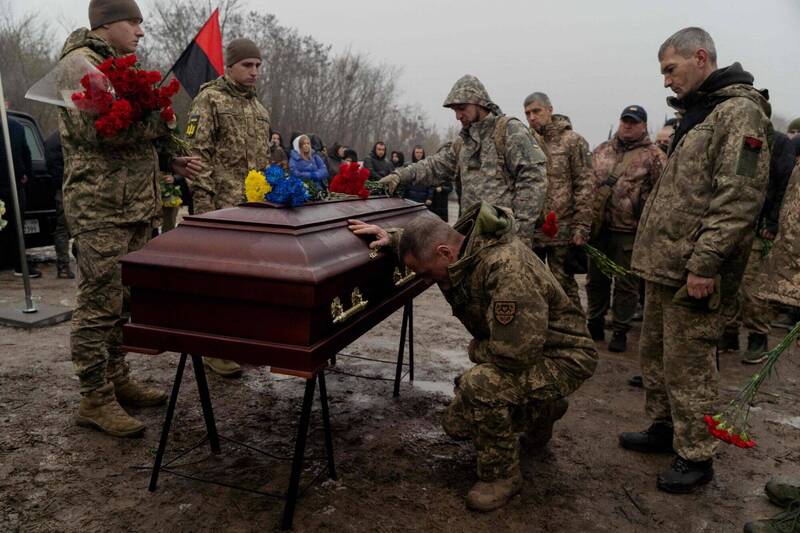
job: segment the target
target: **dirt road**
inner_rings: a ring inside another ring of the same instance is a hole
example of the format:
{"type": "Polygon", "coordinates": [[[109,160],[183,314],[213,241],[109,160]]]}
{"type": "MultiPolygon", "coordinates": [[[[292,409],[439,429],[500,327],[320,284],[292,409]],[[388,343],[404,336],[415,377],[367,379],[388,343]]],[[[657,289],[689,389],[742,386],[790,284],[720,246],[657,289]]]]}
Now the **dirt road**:
{"type": "MultiPolygon", "coordinates": [[[[800,476],[800,421],[797,356],[787,353],[754,410],[754,428],[759,446],[748,452],[722,445],[716,463],[716,480],[693,496],[671,496],[655,490],[655,474],[669,466],[669,456],[644,456],[624,451],[617,444],[617,432],[645,428],[642,390],[627,386],[627,379],[637,372],[637,325],[627,354],[610,354],[600,342],[601,361],[597,374],[570,398],[571,405],[545,454],[524,458],[525,487],[503,510],[483,515],[466,511],[462,499],[475,479],[473,451],[468,444],[453,442],[444,435],[437,420],[452,393],[452,378],[468,366],[466,348],[469,338],[435,288],[416,299],[416,382],[404,381],[400,399],[392,399],[391,382],[354,378],[335,371],[390,377],[394,367],[343,356],[328,380],[338,480],[315,484],[299,502],[295,518],[295,531],[537,531],[560,532],[611,531],[719,532],[740,531],[744,522],[778,512],[763,497],[763,484],[775,473],[800,476]]],[[[162,475],[157,493],[147,492],[148,471],[155,454],[164,408],[135,411],[148,427],[142,439],[114,439],[74,425],[73,418],[79,398],[69,355],[68,324],[30,332],[0,327],[0,531],[270,531],[278,525],[283,503],[264,497],[162,475]]],[[[265,369],[248,368],[241,380],[209,379],[220,432],[281,455],[290,455],[304,382],[268,373],[265,369]]],[[[211,457],[204,446],[182,460],[189,472],[212,475],[263,490],[285,490],[288,465],[223,443],[224,457],[211,457]]],[[[193,379],[187,371],[169,446],[173,452],[202,439],[204,431],[193,379]]],[[[347,349],[344,353],[392,361],[396,356],[400,318],[399,312],[347,349]]],[[[178,354],[130,357],[137,376],[166,390],[172,383],[178,354]]],[[[75,282],[55,280],[55,266],[43,264],[44,277],[33,281],[35,295],[45,302],[73,306],[75,282]]],[[[722,396],[729,399],[754,368],[741,365],[737,353],[722,356],[722,396]]],[[[6,272],[0,273],[0,304],[22,299],[21,281],[6,272]]],[[[309,439],[310,454],[322,456],[322,433],[317,429],[309,439]]],[[[312,427],[319,428],[318,408],[312,418],[312,427]]],[[[774,330],[771,344],[786,331],[774,330]]],[[[322,463],[311,460],[310,471],[322,463]]]]}

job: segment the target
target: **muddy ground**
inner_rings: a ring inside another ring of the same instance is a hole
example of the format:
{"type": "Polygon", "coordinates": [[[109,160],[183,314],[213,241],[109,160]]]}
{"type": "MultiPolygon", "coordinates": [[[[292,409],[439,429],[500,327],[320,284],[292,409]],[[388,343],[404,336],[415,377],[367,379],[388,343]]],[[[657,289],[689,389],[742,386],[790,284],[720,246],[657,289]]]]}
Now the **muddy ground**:
{"type": "MultiPolygon", "coordinates": [[[[645,428],[642,390],[628,386],[627,379],[638,371],[636,347],[640,323],[632,333],[628,354],[612,354],[600,343],[601,360],[597,374],[570,398],[570,409],[557,428],[548,450],[540,456],[524,458],[525,487],[503,510],[483,515],[466,510],[462,499],[475,479],[473,449],[467,444],[453,442],[444,435],[437,421],[452,392],[452,378],[467,367],[467,335],[435,288],[418,297],[415,306],[416,360],[415,383],[403,382],[400,399],[392,399],[392,383],[329,373],[328,383],[338,481],[316,483],[299,502],[294,522],[296,531],[537,531],[560,532],[611,531],[718,532],[740,531],[745,521],[777,513],[763,495],[763,484],[775,473],[800,476],[799,362],[795,354],[786,354],[779,366],[779,378],[768,382],[755,409],[754,428],[760,446],[749,452],[722,445],[716,461],[716,480],[692,496],[673,496],[656,491],[655,475],[670,465],[670,456],[644,456],[622,450],[617,443],[617,432],[645,428]]],[[[68,323],[30,332],[0,327],[0,531],[270,531],[280,522],[282,501],[163,474],[156,493],[146,491],[165,408],[134,411],[148,426],[142,439],[114,439],[72,423],[79,399],[68,347],[68,323]]],[[[248,368],[240,381],[209,377],[220,433],[285,456],[291,454],[304,383],[300,379],[270,374],[264,368],[248,368]]],[[[223,443],[223,457],[212,457],[203,446],[183,459],[184,471],[213,476],[261,490],[285,491],[289,465],[223,443]]],[[[169,449],[173,453],[200,440],[205,433],[192,373],[186,372],[169,449]]],[[[397,313],[344,351],[350,355],[393,361],[396,355],[401,315],[397,313]]],[[[168,390],[173,380],[178,356],[170,353],[158,356],[130,355],[137,377],[168,390]]],[[[45,276],[32,282],[35,296],[42,302],[72,306],[76,282],[55,279],[54,263],[40,264],[45,276]]],[[[728,399],[755,369],[739,363],[739,353],[722,355],[722,397],[728,399]]],[[[392,377],[393,366],[342,356],[335,371],[392,377]]],[[[22,281],[5,272],[0,273],[0,305],[22,301],[22,281]]],[[[322,435],[316,403],[308,454],[322,457],[322,435]]],[[[321,461],[308,461],[305,480],[310,480],[321,461]]],[[[771,344],[787,332],[776,328],[771,344]]]]}

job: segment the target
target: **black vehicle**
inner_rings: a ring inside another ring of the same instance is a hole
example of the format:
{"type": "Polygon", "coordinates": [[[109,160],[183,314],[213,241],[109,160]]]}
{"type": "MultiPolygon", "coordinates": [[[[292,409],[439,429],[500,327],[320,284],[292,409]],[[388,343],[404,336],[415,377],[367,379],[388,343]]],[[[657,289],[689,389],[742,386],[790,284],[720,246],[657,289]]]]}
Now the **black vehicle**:
{"type": "MultiPolygon", "coordinates": [[[[24,113],[12,111],[8,111],[8,116],[14,118],[24,127],[26,140],[31,153],[33,172],[24,186],[27,199],[27,203],[23,219],[23,228],[26,248],[48,246],[53,244],[53,235],[56,224],[56,215],[55,196],[57,184],[48,171],[45,158],[44,141],[40,128],[33,117],[24,113]]],[[[12,254],[19,254],[7,228],[0,232],[0,267],[10,266],[12,254]]],[[[9,212],[4,216],[10,216],[9,212]]]]}

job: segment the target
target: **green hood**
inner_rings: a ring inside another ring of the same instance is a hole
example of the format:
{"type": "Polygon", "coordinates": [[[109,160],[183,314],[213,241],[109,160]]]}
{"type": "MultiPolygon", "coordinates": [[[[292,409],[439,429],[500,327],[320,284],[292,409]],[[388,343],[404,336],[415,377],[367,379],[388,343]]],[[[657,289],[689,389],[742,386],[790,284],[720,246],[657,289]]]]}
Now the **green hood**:
{"type": "Polygon", "coordinates": [[[500,108],[491,100],[485,87],[477,77],[468,74],[463,76],[455,83],[442,106],[445,107],[450,107],[457,104],[474,104],[483,107],[498,116],[502,116],[503,114],[500,108]]]}
{"type": "Polygon", "coordinates": [[[63,59],[68,54],[80,48],[87,48],[99,56],[103,58],[113,57],[118,55],[115,50],[110,44],[95,33],[86,28],[81,28],[72,32],[68,37],[62,49],[59,59],[63,59]]]}
{"type": "Polygon", "coordinates": [[[467,237],[461,255],[457,261],[448,267],[451,283],[455,286],[462,280],[472,263],[481,255],[483,251],[502,242],[507,242],[511,235],[514,227],[514,218],[510,210],[502,207],[493,206],[484,202],[479,202],[466,209],[463,215],[454,225],[454,229],[467,237]]]}
{"type": "Polygon", "coordinates": [[[252,98],[256,96],[255,88],[246,87],[238,83],[232,79],[227,74],[204,84],[200,88],[200,92],[207,88],[211,88],[231,95],[235,97],[243,97],[252,98]]]}

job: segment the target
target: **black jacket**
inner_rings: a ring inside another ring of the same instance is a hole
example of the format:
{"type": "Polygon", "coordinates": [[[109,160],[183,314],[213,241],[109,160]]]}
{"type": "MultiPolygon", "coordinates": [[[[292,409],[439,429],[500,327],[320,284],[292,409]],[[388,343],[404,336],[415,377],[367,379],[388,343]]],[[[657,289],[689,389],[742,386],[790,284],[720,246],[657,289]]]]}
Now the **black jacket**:
{"type": "Polygon", "coordinates": [[[369,180],[378,180],[394,172],[394,166],[391,161],[387,158],[385,152],[383,157],[378,157],[375,152],[375,145],[368,156],[364,158],[363,164],[370,172],[369,180]]]}
{"type": "Polygon", "coordinates": [[[789,179],[795,164],[795,147],[787,135],[776,131],[774,135],[774,140],[771,153],[769,176],[765,201],[760,214],[760,225],[775,235],[778,229],[778,222],[780,210],[789,179]]]}
{"type": "Polygon", "coordinates": [[[58,185],[58,189],[62,187],[63,181],[64,161],[61,141],[59,132],[57,130],[45,140],[45,158],[48,171],[58,185]]]}
{"type": "MultiPolygon", "coordinates": [[[[11,144],[12,158],[16,179],[17,189],[20,196],[20,203],[23,210],[25,205],[24,192],[21,181],[24,174],[30,178],[33,176],[33,169],[31,153],[26,141],[24,127],[17,121],[8,116],[8,124],[11,144]]],[[[10,179],[4,140],[1,128],[0,131],[0,197],[5,201],[11,199],[10,179]]]]}

